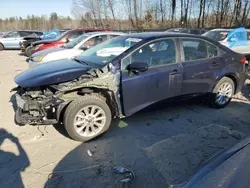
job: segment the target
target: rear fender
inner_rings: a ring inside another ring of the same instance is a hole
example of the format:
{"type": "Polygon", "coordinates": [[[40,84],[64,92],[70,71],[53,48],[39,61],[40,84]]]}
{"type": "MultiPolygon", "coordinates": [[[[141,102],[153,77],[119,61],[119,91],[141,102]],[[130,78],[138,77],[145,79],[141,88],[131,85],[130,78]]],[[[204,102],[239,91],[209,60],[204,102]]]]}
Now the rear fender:
{"type": "Polygon", "coordinates": [[[238,76],[234,73],[228,73],[220,77],[218,77],[218,80],[217,78],[216,82],[211,91],[212,92],[216,86],[219,81],[224,77],[228,77],[228,78],[232,79],[235,85],[235,89],[234,93],[237,93],[239,88],[239,83],[238,85],[239,81],[239,76],[238,76]]]}

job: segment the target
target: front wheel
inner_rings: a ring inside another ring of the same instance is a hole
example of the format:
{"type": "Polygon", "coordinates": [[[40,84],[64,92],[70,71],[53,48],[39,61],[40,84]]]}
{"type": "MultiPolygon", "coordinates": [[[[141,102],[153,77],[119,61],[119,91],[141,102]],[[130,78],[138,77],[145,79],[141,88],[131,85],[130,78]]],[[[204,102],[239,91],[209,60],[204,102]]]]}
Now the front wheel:
{"type": "Polygon", "coordinates": [[[32,51],[31,46],[28,46],[25,50],[25,54],[28,58],[29,57],[33,54],[32,53],[31,49],[32,51]]]}
{"type": "Polygon", "coordinates": [[[109,107],[106,103],[104,98],[100,96],[96,95],[86,95],[79,98],[70,103],[65,112],[64,117],[64,125],[66,130],[71,138],[78,141],[86,141],[90,140],[107,131],[111,123],[111,112],[109,107]]]}
{"type": "Polygon", "coordinates": [[[231,79],[227,77],[223,77],[216,85],[214,89],[210,100],[213,107],[218,108],[222,108],[228,105],[230,102],[234,94],[235,89],[235,85],[232,79],[231,79]]]}

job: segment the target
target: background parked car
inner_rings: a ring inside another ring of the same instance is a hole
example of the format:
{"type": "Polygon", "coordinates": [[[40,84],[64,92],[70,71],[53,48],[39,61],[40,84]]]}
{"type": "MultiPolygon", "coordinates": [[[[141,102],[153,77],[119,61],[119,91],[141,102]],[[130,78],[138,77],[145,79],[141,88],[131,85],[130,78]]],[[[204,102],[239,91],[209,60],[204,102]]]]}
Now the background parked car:
{"type": "Polygon", "coordinates": [[[207,32],[202,35],[205,36],[211,39],[219,42],[223,45],[228,47],[234,51],[246,55],[246,56],[250,54],[250,29],[238,28],[236,29],[214,29],[207,32]]]}
{"type": "Polygon", "coordinates": [[[32,43],[37,41],[44,40],[52,40],[59,36],[60,34],[61,36],[61,34],[60,30],[56,29],[48,31],[47,31],[42,34],[44,35],[39,36],[35,34],[29,35],[23,38],[23,39],[20,43],[21,51],[25,53],[25,55],[29,57],[30,55],[31,57],[31,47],[30,47],[32,43]]]}
{"type": "Polygon", "coordinates": [[[31,54],[32,54],[39,51],[50,48],[63,46],[65,44],[75,39],[81,35],[85,33],[97,31],[109,31],[109,30],[101,28],[77,28],[79,29],[75,29],[66,31],[60,35],[60,36],[53,40],[50,40],[38,41],[31,44],[31,54]]]}
{"type": "Polygon", "coordinates": [[[53,48],[47,49],[34,53],[29,59],[30,68],[36,65],[41,63],[60,59],[69,58],[79,55],[84,51],[94,46],[112,38],[119,36],[124,35],[124,33],[114,32],[89,32],[91,33],[87,33],[80,36],[74,40],[66,44],[62,47],[53,48]]]}
{"type": "Polygon", "coordinates": [[[23,37],[27,36],[34,33],[39,36],[43,34],[44,33],[40,31],[28,30],[18,30],[16,31],[11,31],[7,33],[0,38],[0,51],[6,49],[20,49],[20,45],[19,44],[21,40],[22,42],[23,37]]]}
{"type": "Polygon", "coordinates": [[[201,35],[207,31],[208,30],[196,28],[172,28],[167,30],[166,31],[166,32],[170,32],[183,33],[192,34],[201,35]]]}

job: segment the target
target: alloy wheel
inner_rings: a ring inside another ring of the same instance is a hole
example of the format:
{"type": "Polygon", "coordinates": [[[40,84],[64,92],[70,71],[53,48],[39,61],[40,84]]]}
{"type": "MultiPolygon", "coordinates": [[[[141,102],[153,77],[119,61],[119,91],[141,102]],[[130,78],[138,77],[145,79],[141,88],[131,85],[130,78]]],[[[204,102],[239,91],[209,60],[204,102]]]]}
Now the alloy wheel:
{"type": "Polygon", "coordinates": [[[79,112],[75,115],[74,122],[74,128],[77,133],[82,136],[87,137],[91,137],[96,135],[102,130],[105,125],[106,121],[106,115],[103,109],[102,109],[98,106],[94,105],[91,105],[87,106],[78,111],[79,112]]]}
{"type": "Polygon", "coordinates": [[[217,92],[216,99],[216,103],[221,104],[219,105],[223,105],[227,103],[231,98],[233,94],[233,86],[228,82],[224,82],[219,88],[217,92]]]}

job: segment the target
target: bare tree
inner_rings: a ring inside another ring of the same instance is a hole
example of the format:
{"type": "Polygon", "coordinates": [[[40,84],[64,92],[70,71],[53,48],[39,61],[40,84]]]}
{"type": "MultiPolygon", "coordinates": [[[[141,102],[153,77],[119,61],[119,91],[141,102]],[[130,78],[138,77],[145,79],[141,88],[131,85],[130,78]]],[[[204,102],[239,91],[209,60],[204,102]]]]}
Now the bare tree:
{"type": "Polygon", "coordinates": [[[206,5],[206,0],[203,0],[203,5],[202,18],[202,27],[204,28],[205,23],[205,19],[206,5]]]}
{"type": "Polygon", "coordinates": [[[161,24],[163,27],[164,23],[165,11],[164,9],[163,0],[160,0],[160,6],[161,20],[161,24]]]}
{"type": "Polygon", "coordinates": [[[171,25],[173,26],[174,19],[176,7],[176,0],[172,0],[172,10],[171,21],[172,21],[171,25]]]}
{"type": "Polygon", "coordinates": [[[110,10],[114,21],[116,21],[116,18],[114,8],[115,4],[115,0],[107,0],[108,6],[110,10]]]}

